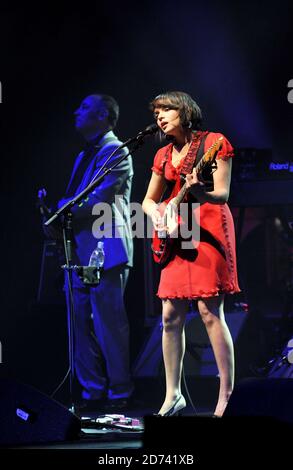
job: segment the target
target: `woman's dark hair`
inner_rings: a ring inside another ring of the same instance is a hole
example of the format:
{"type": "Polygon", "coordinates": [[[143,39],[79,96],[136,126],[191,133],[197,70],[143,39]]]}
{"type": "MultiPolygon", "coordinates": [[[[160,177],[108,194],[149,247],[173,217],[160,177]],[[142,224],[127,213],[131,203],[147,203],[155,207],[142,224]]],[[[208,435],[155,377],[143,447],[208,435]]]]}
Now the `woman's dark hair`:
{"type": "Polygon", "coordinates": [[[178,91],[171,91],[160,94],[153,99],[150,104],[150,108],[153,112],[155,108],[166,107],[179,110],[179,114],[182,127],[188,127],[194,130],[200,129],[202,121],[202,113],[200,108],[194,100],[186,93],[178,91]]]}

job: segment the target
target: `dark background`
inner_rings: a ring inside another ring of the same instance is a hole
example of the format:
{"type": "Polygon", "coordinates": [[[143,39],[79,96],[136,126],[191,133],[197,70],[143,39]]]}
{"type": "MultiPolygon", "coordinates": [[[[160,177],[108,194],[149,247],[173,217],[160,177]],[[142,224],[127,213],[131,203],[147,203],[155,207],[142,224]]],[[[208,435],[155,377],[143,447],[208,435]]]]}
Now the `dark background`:
{"type": "MultiPolygon", "coordinates": [[[[191,93],[203,110],[205,129],[223,132],[236,148],[270,148],[276,161],[286,161],[292,158],[291,141],[293,118],[293,105],[287,101],[288,81],[293,78],[292,49],[292,3],[288,1],[271,2],[263,1],[213,2],[179,1],[117,2],[101,0],[97,2],[81,2],[78,7],[66,1],[54,6],[46,1],[34,8],[27,4],[0,6],[1,24],[0,30],[2,102],[0,106],[1,126],[1,219],[2,285],[0,326],[3,360],[0,368],[48,391],[58,382],[66,368],[66,320],[63,306],[39,305],[36,301],[43,241],[39,215],[35,205],[37,189],[47,187],[49,201],[54,202],[63,195],[75,157],[84,144],[74,129],[73,112],[86,95],[97,92],[113,95],[119,103],[121,111],[117,132],[122,141],[129,138],[153,121],[148,106],[149,101],[161,91],[178,89],[191,93]]],[[[238,300],[251,302],[260,309],[268,291],[267,270],[268,254],[264,250],[262,233],[239,244],[240,280],[243,292],[238,300]]],[[[131,354],[134,361],[146,337],[144,246],[142,241],[135,241],[135,264],[127,290],[127,301],[131,330],[131,354]]],[[[135,173],[132,200],[141,202],[145,192],[154,153],[159,145],[150,138],[134,157],[135,173]]],[[[259,338],[253,325],[242,339],[242,348],[254,338],[251,362],[257,363],[261,354],[258,348],[259,338]]],[[[273,300],[275,312],[281,315],[285,299],[279,289],[273,300]]],[[[266,352],[266,335],[261,332],[266,352]]],[[[260,223],[261,229],[268,235],[268,229],[260,223]]]]}

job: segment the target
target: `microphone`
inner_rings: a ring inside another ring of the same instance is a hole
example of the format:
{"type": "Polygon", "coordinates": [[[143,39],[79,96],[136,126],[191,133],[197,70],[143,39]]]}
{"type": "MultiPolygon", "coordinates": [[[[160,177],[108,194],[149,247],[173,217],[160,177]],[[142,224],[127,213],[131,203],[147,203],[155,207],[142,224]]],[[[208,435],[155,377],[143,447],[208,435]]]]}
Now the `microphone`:
{"type": "Polygon", "coordinates": [[[155,134],[157,132],[158,128],[157,124],[155,123],[153,123],[145,128],[145,129],[141,131],[134,137],[127,140],[119,146],[119,150],[120,149],[127,146],[128,145],[135,142],[136,143],[140,145],[143,143],[143,138],[149,135],[155,134]]]}
{"type": "Polygon", "coordinates": [[[158,129],[158,127],[156,123],[154,123],[149,125],[144,129],[145,130],[139,132],[137,136],[137,138],[144,137],[148,135],[151,135],[156,133],[158,129]]]}

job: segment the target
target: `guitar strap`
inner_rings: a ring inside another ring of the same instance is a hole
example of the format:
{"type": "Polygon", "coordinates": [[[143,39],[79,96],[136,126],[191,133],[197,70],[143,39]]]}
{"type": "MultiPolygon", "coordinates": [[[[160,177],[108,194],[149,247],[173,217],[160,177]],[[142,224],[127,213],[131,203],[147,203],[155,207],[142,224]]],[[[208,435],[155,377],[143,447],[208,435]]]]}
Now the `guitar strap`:
{"type": "Polygon", "coordinates": [[[90,143],[86,144],[82,157],[78,165],[75,169],[73,175],[72,173],[71,178],[66,190],[66,196],[70,197],[76,194],[77,189],[79,188],[84,177],[86,171],[89,165],[93,158],[97,155],[101,148],[105,146],[113,140],[112,136],[107,138],[100,144],[98,143],[103,139],[100,134],[99,137],[90,143]]]}
{"type": "Polygon", "coordinates": [[[197,164],[204,155],[204,144],[208,131],[198,131],[194,134],[193,139],[188,152],[184,160],[180,173],[183,175],[190,174],[192,171],[193,167],[197,165],[197,164]]]}
{"type": "MultiPolygon", "coordinates": [[[[188,152],[184,160],[181,170],[180,174],[183,178],[187,174],[191,173],[194,166],[196,166],[203,156],[204,154],[204,147],[205,141],[209,131],[196,131],[193,135],[193,140],[191,144],[188,152]]],[[[166,180],[167,186],[166,190],[162,198],[166,199],[170,197],[178,183],[180,187],[180,178],[176,183],[173,181],[166,180]]],[[[165,166],[168,160],[171,149],[171,144],[169,144],[166,149],[166,151],[163,159],[162,168],[163,174],[165,171],[165,166]]],[[[210,178],[207,178],[209,181],[210,183],[210,178]]],[[[203,180],[206,181],[206,178],[203,180]]]]}
{"type": "Polygon", "coordinates": [[[202,158],[204,154],[204,147],[207,136],[209,132],[204,132],[206,133],[202,136],[199,148],[197,152],[195,161],[192,168],[196,166],[200,161],[202,158]]]}

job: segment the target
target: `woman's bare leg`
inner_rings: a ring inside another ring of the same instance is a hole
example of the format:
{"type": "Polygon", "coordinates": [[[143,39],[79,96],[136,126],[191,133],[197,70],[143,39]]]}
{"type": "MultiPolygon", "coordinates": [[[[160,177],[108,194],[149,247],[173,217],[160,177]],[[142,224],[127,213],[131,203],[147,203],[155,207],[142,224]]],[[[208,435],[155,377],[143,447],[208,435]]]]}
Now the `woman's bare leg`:
{"type": "Polygon", "coordinates": [[[163,356],[165,368],[166,386],[166,393],[165,400],[159,412],[160,414],[164,414],[174,404],[174,400],[181,394],[181,380],[183,360],[185,349],[185,337],[184,328],[186,313],[188,312],[189,302],[188,300],[173,299],[163,300],[163,334],[162,338],[163,356]]]}
{"type": "Polygon", "coordinates": [[[225,320],[223,307],[224,303],[224,297],[222,294],[221,296],[209,298],[205,298],[198,301],[198,306],[199,312],[204,323],[213,349],[220,377],[220,386],[218,400],[214,414],[218,416],[222,416],[224,412],[230,396],[232,392],[234,384],[234,351],[232,338],[225,320]]]}

